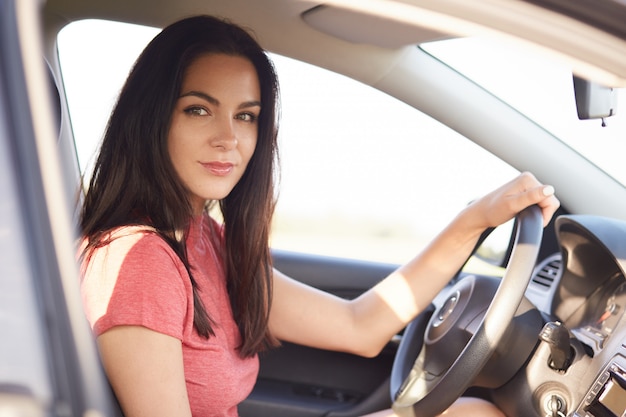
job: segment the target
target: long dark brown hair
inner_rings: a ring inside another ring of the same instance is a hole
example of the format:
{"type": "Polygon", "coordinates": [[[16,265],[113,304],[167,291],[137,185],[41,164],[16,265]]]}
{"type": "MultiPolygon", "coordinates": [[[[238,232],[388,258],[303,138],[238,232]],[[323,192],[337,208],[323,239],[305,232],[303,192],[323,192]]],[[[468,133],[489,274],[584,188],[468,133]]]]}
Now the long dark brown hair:
{"type": "Polygon", "coordinates": [[[186,71],[197,58],[205,54],[218,53],[244,57],[255,66],[261,89],[261,107],[256,148],[243,176],[228,196],[219,202],[224,224],[224,241],[223,260],[227,276],[227,287],[236,322],[241,332],[242,342],[239,351],[242,357],[251,356],[275,342],[269,333],[268,322],[272,291],[272,265],[269,247],[269,228],[275,204],[275,169],[277,164],[278,82],[274,67],[265,52],[247,31],[227,21],[208,16],[196,16],[179,21],[167,27],[150,42],[136,62],[121,92],[110,118],[82,207],[80,223],[82,233],[87,240],[86,257],[96,248],[107,243],[105,238],[112,229],[126,225],[146,225],[154,228],[176,253],[187,269],[194,291],[194,325],[199,334],[207,338],[214,334],[211,320],[199,298],[199,288],[193,276],[184,239],[175,238],[180,230],[186,235],[193,215],[187,191],[175,171],[168,152],[167,142],[172,116],[186,71]]]}

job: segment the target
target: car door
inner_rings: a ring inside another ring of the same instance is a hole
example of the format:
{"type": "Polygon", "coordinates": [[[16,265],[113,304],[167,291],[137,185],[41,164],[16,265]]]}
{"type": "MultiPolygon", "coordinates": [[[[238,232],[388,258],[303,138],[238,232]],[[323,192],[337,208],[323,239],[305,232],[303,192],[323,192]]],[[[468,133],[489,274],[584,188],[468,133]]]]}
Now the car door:
{"type": "MultiPolygon", "coordinates": [[[[390,403],[389,380],[391,368],[397,347],[397,340],[393,340],[377,357],[365,358],[345,353],[327,351],[286,343],[260,355],[260,373],[252,394],[238,409],[242,417],[263,416],[284,417],[291,416],[356,416],[388,407],[390,403]]],[[[394,265],[275,250],[273,254],[276,268],[300,281],[344,298],[354,298],[393,271],[394,265]]]]}
{"type": "Polygon", "coordinates": [[[29,0],[0,0],[0,195],[0,373],[0,416],[52,416],[87,415],[90,411],[111,415],[111,402],[99,364],[94,344],[80,310],[70,214],[67,198],[70,194],[62,180],[54,119],[49,91],[49,81],[41,47],[38,2],[29,0]]]}

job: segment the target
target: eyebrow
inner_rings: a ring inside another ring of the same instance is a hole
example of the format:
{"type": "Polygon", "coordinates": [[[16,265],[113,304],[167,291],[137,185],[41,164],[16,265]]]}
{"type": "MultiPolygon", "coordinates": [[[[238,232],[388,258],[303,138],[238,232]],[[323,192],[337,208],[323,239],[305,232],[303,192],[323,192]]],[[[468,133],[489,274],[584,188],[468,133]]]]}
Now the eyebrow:
{"type": "MultiPolygon", "coordinates": [[[[192,96],[193,97],[197,97],[202,99],[217,106],[220,106],[220,101],[210,95],[203,92],[199,91],[192,90],[181,95],[179,98],[188,97],[192,96]]],[[[253,107],[261,107],[261,102],[256,100],[248,101],[242,103],[237,107],[241,109],[253,107]]]]}

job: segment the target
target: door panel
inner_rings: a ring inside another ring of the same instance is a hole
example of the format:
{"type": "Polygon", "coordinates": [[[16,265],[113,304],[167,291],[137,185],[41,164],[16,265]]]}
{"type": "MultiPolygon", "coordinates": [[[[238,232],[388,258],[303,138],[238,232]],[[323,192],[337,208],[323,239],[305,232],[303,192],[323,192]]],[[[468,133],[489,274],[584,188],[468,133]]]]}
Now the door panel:
{"type": "MultiPolygon", "coordinates": [[[[242,417],[261,417],[356,416],[389,406],[389,394],[388,381],[397,345],[393,340],[376,358],[365,358],[349,354],[309,348],[285,342],[278,348],[260,355],[261,364],[259,378],[252,394],[239,408],[242,417]]],[[[274,266],[294,279],[345,298],[354,298],[396,269],[394,265],[274,251],[274,266]]]]}
{"type": "Polygon", "coordinates": [[[396,269],[398,265],[316,255],[297,253],[279,250],[273,250],[274,265],[276,269],[299,281],[334,294],[344,298],[354,298],[373,286],[396,269]]]}

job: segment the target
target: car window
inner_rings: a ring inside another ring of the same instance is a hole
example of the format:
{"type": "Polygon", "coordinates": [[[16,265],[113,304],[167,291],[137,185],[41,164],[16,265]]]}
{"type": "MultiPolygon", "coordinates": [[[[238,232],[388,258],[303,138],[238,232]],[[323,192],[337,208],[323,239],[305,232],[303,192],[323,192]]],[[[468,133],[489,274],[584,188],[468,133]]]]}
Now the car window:
{"type": "MultiPolygon", "coordinates": [[[[280,194],[271,237],[273,248],[327,255],[399,263],[410,259],[469,202],[515,176],[518,171],[442,124],[388,95],[343,76],[295,60],[272,54],[280,80],[282,109],[279,140],[281,161],[280,194]]],[[[81,169],[88,170],[116,96],[132,63],[145,44],[157,33],[156,29],[102,21],[83,21],[70,24],[59,34],[59,52],[81,169]]]]}

